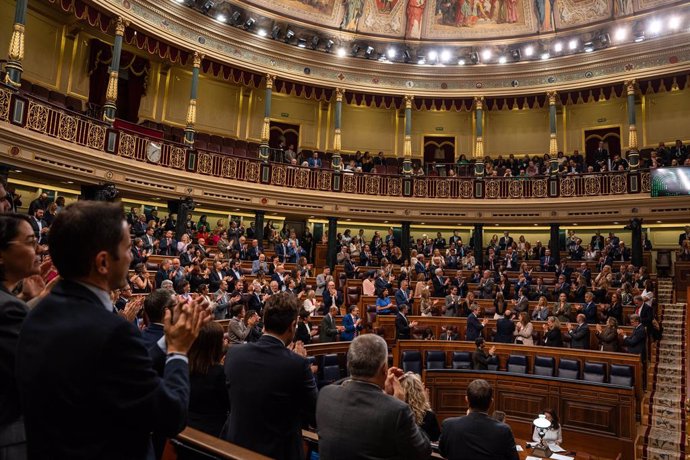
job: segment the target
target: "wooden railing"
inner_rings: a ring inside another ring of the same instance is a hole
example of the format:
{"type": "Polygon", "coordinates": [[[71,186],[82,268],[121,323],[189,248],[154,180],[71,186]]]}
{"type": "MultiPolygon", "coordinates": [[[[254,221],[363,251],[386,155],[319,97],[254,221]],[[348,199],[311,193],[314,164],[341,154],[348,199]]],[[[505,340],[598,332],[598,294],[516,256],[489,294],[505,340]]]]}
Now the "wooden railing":
{"type": "Polygon", "coordinates": [[[178,143],[156,139],[122,129],[114,129],[99,121],[58,107],[0,85],[0,122],[6,122],[70,143],[119,156],[137,162],[143,167],[154,165],[225,179],[282,187],[355,195],[453,199],[528,199],[642,194],[650,192],[650,174],[647,170],[527,178],[419,177],[362,173],[338,173],[330,169],[313,169],[201,150],[191,150],[178,143]]]}

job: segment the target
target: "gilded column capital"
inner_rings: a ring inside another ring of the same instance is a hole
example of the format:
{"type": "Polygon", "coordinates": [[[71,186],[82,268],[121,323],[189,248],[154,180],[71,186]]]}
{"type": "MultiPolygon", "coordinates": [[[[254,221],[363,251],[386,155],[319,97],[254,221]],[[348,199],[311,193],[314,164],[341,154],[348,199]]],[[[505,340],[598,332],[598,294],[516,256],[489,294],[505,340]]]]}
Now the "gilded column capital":
{"type": "Polygon", "coordinates": [[[624,83],[626,90],[627,95],[634,95],[635,93],[636,82],[635,78],[630,80],[626,80],[624,83]]]}
{"type": "Polygon", "coordinates": [[[555,91],[547,91],[547,95],[550,107],[557,104],[557,92],[555,91]]]}
{"type": "Polygon", "coordinates": [[[483,110],[483,104],[485,99],[484,96],[476,96],[474,97],[475,109],[478,110],[483,110]]]}
{"type": "Polygon", "coordinates": [[[412,107],[412,101],[414,100],[414,96],[412,95],[405,95],[404,98],[405,104],[405,108],[407,109],[411,109],[412,107]]]}
{"type": "Polygon", "coordinates": [[[266,89],[272,89],[276,78],[276,76],[272,74],[267,73],[265,77],[266,79],[266,89]]]}
{"type": "Polygon", "coordinates": [[[193,57],[193,67],[196,68],[200,68],[202,59],[205,57],[202,53],[201,55],[200,53],[195,51],[193,57]]]}
{"type": "Polygon", "coordinates": [[[344,95],[346,90],[343,88],[336,88],[336,102],[342,102],[344,95]]]}
{"type": "Polygon", "coordinates": [[[120,16],[116,19],[115,32],[116,36],[123,36],[125,31],[125,28],[129,26],[130,22],[126,20],[120,16]]]}

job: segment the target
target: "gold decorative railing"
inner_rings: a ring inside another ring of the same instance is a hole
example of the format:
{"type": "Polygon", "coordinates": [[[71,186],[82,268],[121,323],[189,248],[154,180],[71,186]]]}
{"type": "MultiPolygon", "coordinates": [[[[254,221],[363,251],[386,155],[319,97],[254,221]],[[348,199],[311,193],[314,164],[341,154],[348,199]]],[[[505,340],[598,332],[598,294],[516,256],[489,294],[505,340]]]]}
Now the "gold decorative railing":
{"type": "Polygon", "coordinates": [[[646,193],[650,192],[650,171],[635,171],[524,178],[422,177],[342,172],[338,173],[326,168],[313,169],[200,150],[189,150],[184,145],[154,138],[122,129],[114,129],[100,121],[52,105],[39,99],[16,92],[0,85],[0,122],[7,122],[70,143],[119,156],[139,163],[143,166],[150,164],[226,179],[282,187],[357,195],[452,199],[510,199],[605,196],[646,193]]]}

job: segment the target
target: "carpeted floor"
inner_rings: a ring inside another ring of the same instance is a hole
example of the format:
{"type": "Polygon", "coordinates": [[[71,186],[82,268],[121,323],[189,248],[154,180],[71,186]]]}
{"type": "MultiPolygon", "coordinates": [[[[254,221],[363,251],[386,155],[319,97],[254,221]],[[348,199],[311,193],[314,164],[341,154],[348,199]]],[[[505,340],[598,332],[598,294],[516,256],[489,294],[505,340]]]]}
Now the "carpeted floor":
{"type": "Polygon", "coordinates": [[[653,378],[648,401],[648,414],[643,423],[647,425],[643,441],[642,458],[648,460],[686,460],[686,431],[684,405],[686,394],[686,378],[685,369],[686,357],[685,312],[686,304],[672,304],[672,280],[660,278],[658,294],[659,305],[658,316],[664,330],[662,339],[653,351],[654,357],[650,374],[653,378]]]}

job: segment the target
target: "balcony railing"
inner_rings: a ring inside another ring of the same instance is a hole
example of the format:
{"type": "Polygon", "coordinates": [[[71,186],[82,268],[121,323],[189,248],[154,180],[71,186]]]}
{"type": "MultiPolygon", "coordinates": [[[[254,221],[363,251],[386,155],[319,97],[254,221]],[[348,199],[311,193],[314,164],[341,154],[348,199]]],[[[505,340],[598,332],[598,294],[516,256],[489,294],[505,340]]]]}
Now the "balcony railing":
{"type": "Polygon", "coordinates": [[[3,86],[0,90],[0,121],[5,122],[71,143],[122,157],[137,163],[143,167],[153,164],[177,170],[231,180],[322,192],[335,192],[352,195],[452,199],[504,199],[588,197],[650,193],[650,174],[648,170],[524,178],[424,177],[344,172],[337,173],[329,169],[314,169],[201,150],[189,150],[182,144],[150,138],[139,133],[114,129],[99,121],[64,109],[28,95],[17,93],[3,86]]]}

